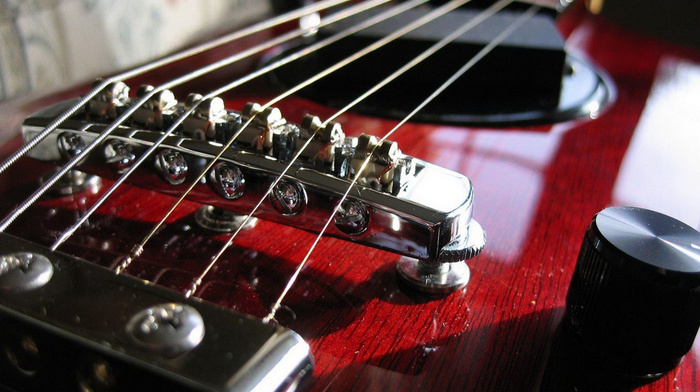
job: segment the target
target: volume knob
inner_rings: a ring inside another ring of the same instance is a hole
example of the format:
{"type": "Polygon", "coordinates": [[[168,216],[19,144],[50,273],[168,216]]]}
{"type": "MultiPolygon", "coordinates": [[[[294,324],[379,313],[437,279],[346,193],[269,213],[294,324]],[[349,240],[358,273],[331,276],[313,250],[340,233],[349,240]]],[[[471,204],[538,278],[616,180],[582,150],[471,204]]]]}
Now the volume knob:
{"type": "Polygon", "coordinates": [[[585,350],[586,354],[604,366],[621,374],[643,377],[656,377],[674,368],[691,348],[700,324],[700,233],[688,225],[665,215],[644,209],[627,207],[610,207],[597,214],[587,229],[567,297],[566,327],[585,350]]]}

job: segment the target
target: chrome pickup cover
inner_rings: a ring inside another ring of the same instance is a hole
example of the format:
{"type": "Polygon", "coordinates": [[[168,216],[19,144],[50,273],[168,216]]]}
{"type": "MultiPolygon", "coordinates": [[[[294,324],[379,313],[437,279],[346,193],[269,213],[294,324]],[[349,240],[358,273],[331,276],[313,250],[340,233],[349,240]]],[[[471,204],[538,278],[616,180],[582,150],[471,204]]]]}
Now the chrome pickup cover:
{"type": "Polygon", "coordinates": [[[0,360],[0,390],[4,386],[16,390],[93,390],[138,391],[171,390],[216,391],[277,391],[289,386],[310,370],[312,362],[309,347],[297,334],[276,324],[269,323],[192,298],[185,298],[179,293],[130,276],[120,275],[94,264],[59,253],[3,233],[0,237],[0,346],[3,350],[0,360]],[[148,316],[161,307],[173,310],[170,320],[167,314],[141,318],[145,311],[148,316]]]}

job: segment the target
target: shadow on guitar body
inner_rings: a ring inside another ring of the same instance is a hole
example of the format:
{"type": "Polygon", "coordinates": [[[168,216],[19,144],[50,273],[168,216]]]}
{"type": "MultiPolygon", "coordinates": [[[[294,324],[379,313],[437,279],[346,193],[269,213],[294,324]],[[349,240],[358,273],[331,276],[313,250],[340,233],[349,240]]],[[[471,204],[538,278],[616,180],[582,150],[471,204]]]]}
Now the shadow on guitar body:
{"type": "Polygon", "coordinates": [[[557,330],[547,363],[540,392],[629,392],[655,381],[666,374],[651,375],[647,377],[638,377],[626,375],[601,366],[600,362],[583,353],[582,347],[568,333],[563,322],[557,330]]]}
{"type": "MultiPolygon", "coordinates": [[[[554,320],[559,320],[563,312],[562,308],[553,308],[472,329],[424,344],[416,344],[412,348],[400,350],[372,357],[365,363],[350,363],[343,367],[338,363],[334,372],[318,375],[314,382],[318,385],[324,385],[331,390],[336,386],[352,389],[359,386],[367,386],[363,390],[373,391],[404,390],[422,390],[421,385],[432,385],[431,391],[453,391],[456,385],[470,385],[465,391],[533,391],[537,390],[547,356],[547,346],[555,334],[554,320]],[[460,372],[446,372],[448,364],[459,360],[460,372]],[[508,377],[492,378],[484,376],[493,373],[510,375],[508,377]],[[528,348],[516,354],[512,352],[513,347],[528,348]],[[537,329],[524,332],[524,325],[537,329]],[[526,380],[526,382],[513,383],[513,380],[526,380]]],[[[327,358],[321,353],[324,360],[342,361],[336,358],[327,358]]]]}

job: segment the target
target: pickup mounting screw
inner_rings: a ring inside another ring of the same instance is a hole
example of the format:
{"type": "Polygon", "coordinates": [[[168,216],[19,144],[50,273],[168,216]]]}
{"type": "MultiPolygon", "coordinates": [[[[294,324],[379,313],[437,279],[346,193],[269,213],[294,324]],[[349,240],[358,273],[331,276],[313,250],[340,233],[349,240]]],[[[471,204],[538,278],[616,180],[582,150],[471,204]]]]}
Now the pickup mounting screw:
{"type": "Polygon", "coordinates": [[[53,266],[49,260],[44,256],[39,254],[27,252],[18,252],[16,253],[0,256],[0,290],[5,291],[25,291],[35,289],[43,286],[50,280],[53,274],[53,266]]]}
{"type": "Polygon", "coordinates": [[[167,303],[153,306],[143,310],[134,315],[126,326],[127,333],[137,345],[147,350],[161,355],[167,358],[173,358],[194,348],[200,344],[204,337],[205,329],[202,317],[196,309],[188,305],[176,303],[167,303]]]}

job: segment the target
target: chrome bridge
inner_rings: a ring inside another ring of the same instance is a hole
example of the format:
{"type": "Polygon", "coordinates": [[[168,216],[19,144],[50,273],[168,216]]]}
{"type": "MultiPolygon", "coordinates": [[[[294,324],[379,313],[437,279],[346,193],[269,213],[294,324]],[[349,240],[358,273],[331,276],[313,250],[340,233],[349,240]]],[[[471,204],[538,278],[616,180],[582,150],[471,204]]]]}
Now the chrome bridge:
{"type": "MultiPolygon", "coordinates": [[[[460,174],[403,154],[396,143],[388,140],[380,143],[374,136],[346,137],[339,123],[323,124],[318,117],[308,116],[298,125],[287,122],[278,109],[249,104],[240,112],[226,109],[220,97],[200,102],[201,96],[192,93],[182,104],[167,89],[155,95],[149,103],[138,109],[128,123],[115,129],[103,144],[79,165],[81,171],[112,179],[119,178],[170,126],[183,113],[197,103],[196,109],[159,147],[150,164],[140,165],[127,180],[129,184],[179,197],[190,184],[196,180],[234,134],[239,133],[234,143],[187,196],[191,200],[238,214],[248,214],[265,195],[271,185],[285,170],[294,155],[301,154],[255,213],[255,217],[319,233],[366,159],[370,159],[326,232],[335,237],[391,251],[405,256],[399,263],[399,272],[408,284],[423,291],[443,293],[463,287],[468,281],[469,271],[464,261],[480,252],[485,242],[485,234],[477,222],[472,219],[474,193],[469,179],[460,174]]],[[[59,164],[77,153],[82,147],[91,142],[133,102],[128,96],[128,86],[115,82],[31,151],[29,157],[59,164]]],[[[23,128],[24,140],[30,140],[75,101],[67,101],[42,110],[26,119],[23,128]]],[[[153,88],[145,85],[136,95],[141,96],[153,88]]]]}

